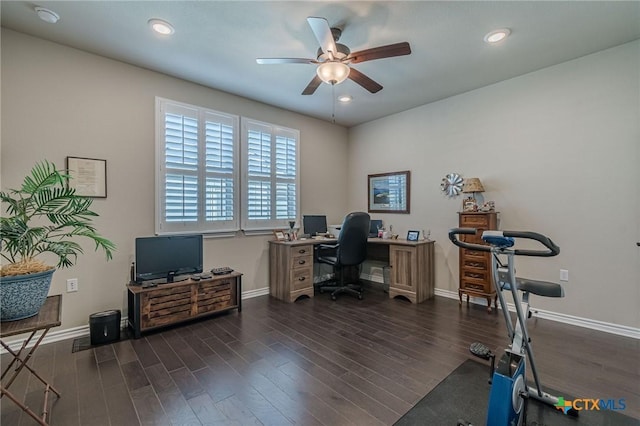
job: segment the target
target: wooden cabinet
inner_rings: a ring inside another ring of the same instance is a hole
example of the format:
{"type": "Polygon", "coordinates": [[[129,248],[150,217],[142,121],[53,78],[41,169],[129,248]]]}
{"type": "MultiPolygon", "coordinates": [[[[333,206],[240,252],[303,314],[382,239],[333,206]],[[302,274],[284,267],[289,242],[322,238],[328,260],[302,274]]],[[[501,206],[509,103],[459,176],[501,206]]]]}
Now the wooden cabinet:
{"type": "Polygon", "coordinates": [[[433,241],[427,242],[408,243],[406,244],[396,243],[389,245],[389,258],[390,272],[389,295],[392,298],[399,296],[405,297],[414,303],[419,303],[434,296],[434,288],[433,241]]]}
{"type": "Polygon", "coordinates": [[[301,296],[307,296],[312,298],[314,293],[313,280],[313,245],[304,241],[286,243],[279,243],[274,241],[270,241],[269,284],[271,296],[287,302],[293,302],[301,296]]]}
{"type": "MultiPolygon", "coordinates": [[[[465,249],[461,248],[459,257],[460,259],[460,265],[459,270],[460,274],[459,297],[461,305],[463,293],[467,295],[467,304],[469,301],[469,296],[482,297],[487,298],[488,311],[491,312],[491,299],[493,298],[495,307],[497,297],[495,288],[493,285],[491,266],[491,253],[482,251],[465,249]]],[[[477,228],[477,235],[460,235],[461,240],[467,242],[477,244],[485,244],[480,237],[485,230],[493,230],[497,229],[497,212],[491,212],[487,213],[481,212],[461,212],[459,215],[459,227],[464,228],[477,228]]]]}
{"type": "Polygon", "coordinates": [[[142,332],[161,327],[233,309],[241,310],[241,274],[237,272],[232,273],[198,281],[188,280],[175,283],[162,284],[155,287],[144,288],[139,285],[128,285],[128,323],[133,330],[135,338],[139,338],[142,332]]]}

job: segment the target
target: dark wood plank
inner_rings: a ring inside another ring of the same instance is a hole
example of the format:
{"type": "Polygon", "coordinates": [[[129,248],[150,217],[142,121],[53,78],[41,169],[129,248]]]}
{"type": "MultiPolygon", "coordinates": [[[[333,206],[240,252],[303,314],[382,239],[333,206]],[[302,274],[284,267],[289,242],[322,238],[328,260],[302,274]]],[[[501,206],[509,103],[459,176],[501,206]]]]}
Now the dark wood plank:
{"type": "MultiPolygon", "coordinates": [[[[381,291],[368,290],[363,301],[345,296],[332,303],[326,294],[289,304],[264,296],[243,301],[243,313],[231,312],[145,336],[71,354],[71,340],[39,347],[30,363],[62,392],[62,399],[51,402],[51,425],[97,425],[166,424],[195,425],[300,424],[314,426],[392,424],[468,357],[468,344],[480,340],[499,354],[507,344],[502,316],[478,305],[459,306],[457,301],[438,297],[416,305],[400,299],[391,300],[381,291]]],[[[622,413],[640,419],[640,341],[534,318],[528,323],[542,383],[568,395],[625,398],[627,409],[622,413]]],[[[43,398],[42,385],[27,374],[21,374],[11,388],[39,412],[43,398]]],[[[3,425],[29,425],[34,424],[11,401],[2,397],[0,419],[3,425]]],[[[9,359],[5,353],[0,360],[5,366],[9,359]]]]}

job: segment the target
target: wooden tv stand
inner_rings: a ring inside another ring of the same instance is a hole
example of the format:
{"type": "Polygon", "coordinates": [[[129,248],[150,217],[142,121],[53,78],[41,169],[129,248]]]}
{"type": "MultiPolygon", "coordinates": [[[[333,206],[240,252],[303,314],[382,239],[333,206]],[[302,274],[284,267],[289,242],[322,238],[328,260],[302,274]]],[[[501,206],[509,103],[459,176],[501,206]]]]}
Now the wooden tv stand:
{"type": "Polygon", "coordinates": [[[241,313],[241,280],[242,274],[235,271],[229,274],[221,275],[215,275],[211,278],[195,281],[190,279],[174,283],[160,284],[154,287],[145,288],[141,285],[131,284],[127,286],[128,306],[128,323],[134,333],[134,338],[140,338],[142,332],[234,309],[241,313]]]}

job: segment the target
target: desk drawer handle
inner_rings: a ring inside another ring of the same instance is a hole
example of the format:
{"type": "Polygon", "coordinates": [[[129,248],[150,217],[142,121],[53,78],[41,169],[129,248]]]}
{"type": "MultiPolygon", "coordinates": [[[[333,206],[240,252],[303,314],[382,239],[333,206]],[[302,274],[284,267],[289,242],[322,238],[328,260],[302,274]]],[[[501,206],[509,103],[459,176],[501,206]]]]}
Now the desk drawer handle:
{"type": "Polygon", "coordinates": [[[299,252],[301,254],[305,254],[307,251],[304,249],[300,249],[299,252]]]}
{"type": "Polygon", "coordinates": [[[482,278],[482,275],[480,274],[472,273],[468,273],[465,275],[471,278],[482,278]]]}
{"type": "Polygon", "coordinates": [[[298,264],[302,265],[306,263],[306,261],[304,260],[300,260],[299,259],[298,264]]]}
{"type": "Polygon", "coordinates": [[[297,279],[301,282],[305,280],[307,278],[305,277],[300,277],[297,279]]]}

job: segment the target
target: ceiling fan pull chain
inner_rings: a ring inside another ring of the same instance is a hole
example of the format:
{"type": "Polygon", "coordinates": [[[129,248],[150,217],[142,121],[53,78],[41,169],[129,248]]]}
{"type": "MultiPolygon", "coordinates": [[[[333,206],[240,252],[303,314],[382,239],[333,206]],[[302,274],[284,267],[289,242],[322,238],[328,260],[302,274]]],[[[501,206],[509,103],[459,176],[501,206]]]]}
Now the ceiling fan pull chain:
{"type": "Polygon", "coordinates": [[[332,88],[332,123],[335,124],[335,106],[336,102],[335,95],[335,83],[333,83],[331,84],[332,88]]]}

